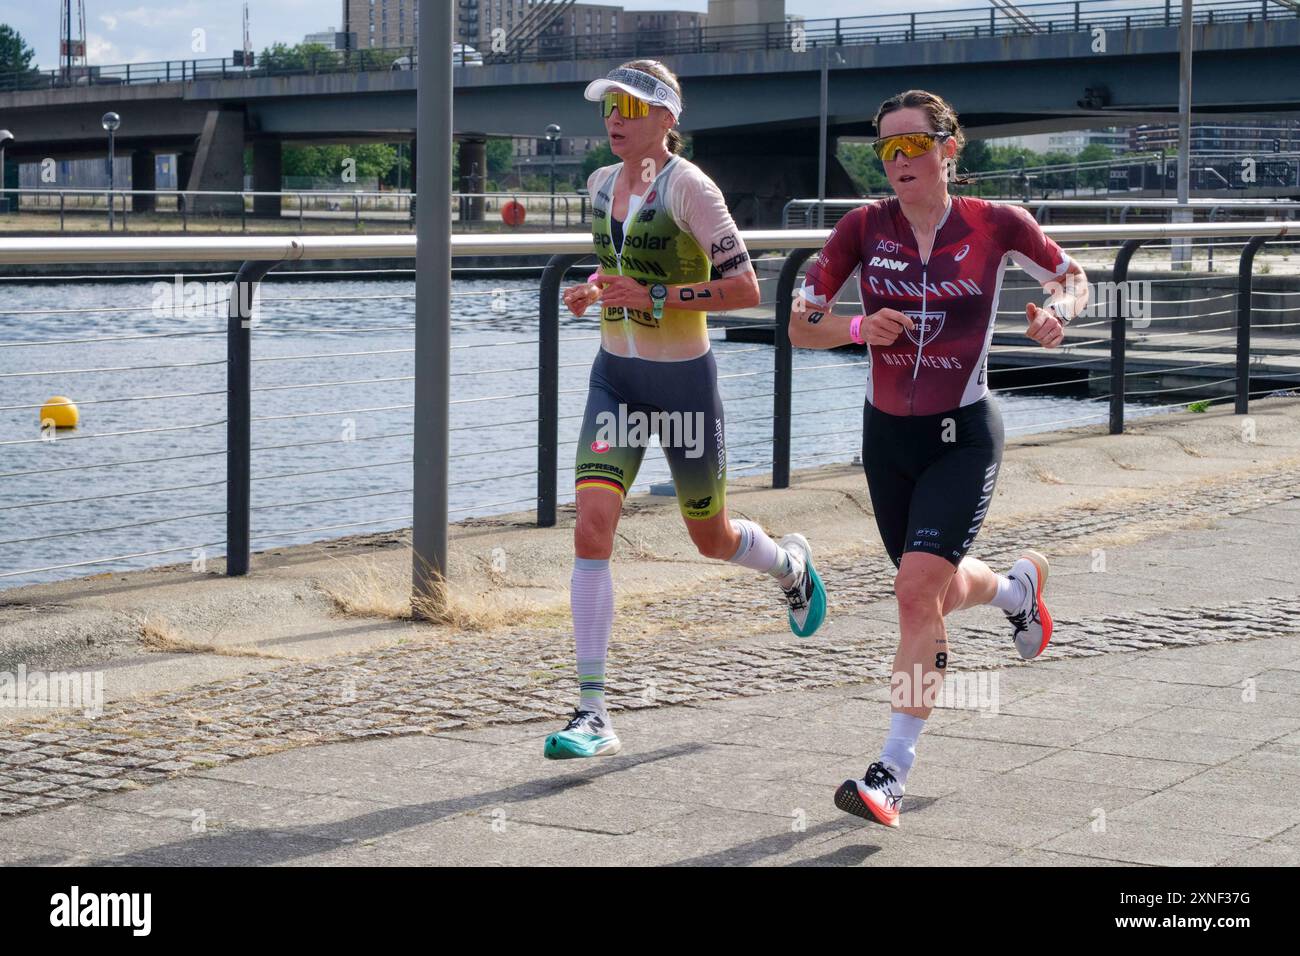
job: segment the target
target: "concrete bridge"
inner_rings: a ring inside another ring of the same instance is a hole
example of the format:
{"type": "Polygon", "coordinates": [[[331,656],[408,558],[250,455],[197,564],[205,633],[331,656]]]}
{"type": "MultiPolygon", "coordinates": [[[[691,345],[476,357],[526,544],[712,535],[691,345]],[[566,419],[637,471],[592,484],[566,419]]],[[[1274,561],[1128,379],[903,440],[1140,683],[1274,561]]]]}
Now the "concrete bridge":
{"type": "MultiPolygon", "coordinates": [[[[971,138],[1169,121],[1178,103],[1178,27],[1160,25],[1129,29],[1083,29],[1009,35],[942,37],[930,32],[910,41],[865,43],[838,34],[796,51],[783,41],[775,48],[680,53],[666,58],[683,82],[686,105],[682,128],[693,135],[695,158],[721,185],[742,228],[773,223],[789,196],[815,195],[821,69],[828,70],[828,196],[855,194],[850,178],[834,158],[837,139],[871,137],[874,112],[885,97],[910,87],[932,89],[954,102],[971,138]]],[[[17,137],[9,157],[23,161],[105,154],[106,144],[99,117],[110,109],[124,117],[116,143],[133,155],[133,187],[153,188],[153,153],[178,152],[180,181],[193,190],[241,189],[244,149],[252,146],[254,189],[278,191],[284,142],[413,142],[416,123],[416,72],[407,70],[294,75],[200,74],[171,79],[0,93],[0,116],[17,137]]],[[[599,113],[580,96],[585,83],[621,62],[620,57],[469,66],[455,69],[455,132],[460,141],[461,191],[477,191],[469,172],[486,168],[485,137],[537,133],[554,121],[570,136],[603,136],[599,113]]],[[[1300,16],[1196,25],[1193,107],[1198,121],[1300,113],[1300,16]]],[[[278,197],[260,197],[257,214],[278,216],[278,197]]]]}

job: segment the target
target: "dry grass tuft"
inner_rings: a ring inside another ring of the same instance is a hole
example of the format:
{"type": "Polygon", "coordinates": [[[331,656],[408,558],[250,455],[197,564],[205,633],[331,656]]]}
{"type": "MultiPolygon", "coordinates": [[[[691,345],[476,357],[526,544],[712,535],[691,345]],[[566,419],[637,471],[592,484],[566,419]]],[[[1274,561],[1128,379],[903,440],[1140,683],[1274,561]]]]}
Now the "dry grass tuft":
{"type": "Polygon", "coordinates": [[[526,623],[541,625],[560,612],[560,608],[548,608],[509,594],[499,588],[500,574],[485,574],[489,589],[482,593],[449,589],[438,575],[430,574],[435,582],[430,594],[411,596],[409,579],[403,574],[386,573],[373,558],[344,565],[340,581],[320,585],[322,591],[339,613],[350,616],[375,617],[391,620],[416,620],[466,631],[490,631],[526,623]]]}
{"type": "Polygon", "coordinates": [[[140,620],[140,643],[149,650],[164,653],[212,654],[221,656],[266,658],[270,659],[293,660],[288,656],[259,649],[249,645],[227,646],[197,642],[185,638],[166,619],[156,615],[150,615],[140,620]]]}

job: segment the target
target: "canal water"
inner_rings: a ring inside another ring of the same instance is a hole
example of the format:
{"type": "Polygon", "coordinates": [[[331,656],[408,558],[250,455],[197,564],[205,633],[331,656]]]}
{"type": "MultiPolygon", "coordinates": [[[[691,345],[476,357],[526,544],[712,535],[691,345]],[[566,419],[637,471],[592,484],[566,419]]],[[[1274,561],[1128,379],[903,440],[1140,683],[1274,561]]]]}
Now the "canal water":
{"type": "MultiPolygon", "coordinates": [[[[225,307],[220,287],[177,295],[169,277],[126,282],[4,283],[0,320],[0,587],[224,555],[225,465],[225,307]],[[58,394],[80,405],[79,428],[41,433],[39,406],[58,394]]],[[[253,542],[255,550],[408,526],[412,511],[411,470],[414,280],[385,278],[277,281],[274,276],[263,285],[253,331],[253,542]]],[[[530,509],[536,497],[538,279],[458,279],[453,286],[450,505],[453,520],[530,509]]],[[[864,381],[860,355],[796,351],[792,468],[851,461],[859,450],[864,381]]],[[[731,476],[770,472],[773,350],[769,345],[728,342],[717,332],[714,343],[726,413],[731,476]]],[[[589,368],[598,346],[595,310],[578,319],[561,309],[559,498],[571,501],[575,450],[589,368]]],[[[1107,404],[1082,393],[1022,390],[1000,396],[1008,436],[1106,421],[1107,404]]],[[[651,448],[633,490],[638,493],[670,478],[661,451],[651,448]]]]}

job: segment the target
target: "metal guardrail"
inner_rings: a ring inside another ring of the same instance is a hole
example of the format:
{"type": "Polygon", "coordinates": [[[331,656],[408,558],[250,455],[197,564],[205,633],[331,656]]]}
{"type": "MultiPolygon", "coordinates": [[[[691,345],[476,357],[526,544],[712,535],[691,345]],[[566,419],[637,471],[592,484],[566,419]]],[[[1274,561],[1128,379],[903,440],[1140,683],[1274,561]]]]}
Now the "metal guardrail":
{"type": "MultiPolygon", "coordinates": [[[[59,234],[68,230],[68,218],[102,214],[114,232],[113,219],[107,216],[110,204],[120,220],[120,231],[129,231],[131,215],[175,216],[186,233],[193,222],[212,221],[223,225],[238,218],[241,232],[248,232],[249,220],[296,221],[300,231],[308,219],[335,218],[352,221],[354,229],[361,230],[367,220],[390,223],[403,217],[414,230],[416,194],[412,192],[350,190],[291,190],[281,191],[237,190],[148,190],[85,187],[0,189],[0,211],[13,215],[59,213],[59,234]],[[284,202],[294,200],[286,217],[284,202]]],[[[529,214],[549,214],[548,228],[589,224],[589,196],[576,193],[545,193],[518,191],[452,192],[453,224],[484,222],[487,213],[500,213],[507,203],[516,202],[529,214]]]]}
{"type": "MultiPolygon", "coordinates": [[[[1020,206],[1033,211],[1038,222],[1049,223],[1051,209],[1105,211],[1109,223],[1111,213],[1118,211],[1117,222],[1126,225],[1130,211],[1138,210],[1154,210],[1163,215],[1171,215],[1179,209],[1188,209],[1195,215],[1202,214],[1212,220],[1221,212],[1229,211],[1244,212],[1253,215],[1273,213],[1283,214],[1289,219],[1295,219],[1300,211],[1300,201],[1285,201],[1264,199],[1229,200],[1193,198],[1185,206],[1172,199],[1152,198],[1121,200],[1065,199],[1043,200],[998,200],[1002,204],[1020,206]]],[[[782,228],[804,228],[813,219],[819,206],[824,207],[826,224],[834,225],[845,213],[886,196],[849,199],[793,199],[782,208],[782,228]]]]}
{"type": "MultiPolygon", "coordinates": [[[[170,424],[140,430],[145,434],[225,425],[225,449],[199,451],[183,458],[226,457],[225,479],[154,491],[189,492],[204,486],[225,486],[225,538],[202,547],[225,546],[228,575],[248,573],[253,543],[410,518],[400,515],[349,523],[335,520],[318,527],[257,533],[250,516],[270,510],[321,505],[333,508],[346,501],[420,492],[409,487],[375,490],[370,484],[356,493],[266,504],[253,501],[253,483],[297,479],[311,475],[410,465],[411,458],[252,475],[253,452],[336,444],[338,439],[260,446],[252,445],[253,422],[390,411],[411,405],[338,409],[254,418],[252,394],[414,381],[420,370],[409,376],[263,384],[253,377],[254,362],[303,362],[309,369],[328,359],[414,351],[404,348],[253,358],[253,339],[261,325],[253,326],[251,306],[260,283],[281,263],[336,259],[413,258],[416,238],[408,235],[145,239],[136,237],[0,239],[0,263],[242,262],[229,291],[225,329],[172,331],[86,339],[0,342],[0,357],[17,348],[69,345],[79,341],[153,340],[170,336],[225,336],[225,360],[210,362],[159,362],[126,371],[178,368],[183,375],[202,366],[225,370],[226,389],[190,391],[180,394],[98,398],[102,403],[226,395],[225,418],[196,425],[170,424]]],[[[529,237],[460,235],[451,237],[453,256],[528,254],[551,256],[539,283],[537,336],[517,342],[453,345],[451,349],[536,345],[536,365],[464,368],[451,374],[475,377],[536,373],[536,392],[455,399],[451,406],[536,398],[536,469],[517,474],[493,475],[493,479],[536,477],[535,494],[526,499],[535,505],[538,526],[555,524],[559,495],[559,430],[560,416],[562,343],[574,340],[560,336],[560,286],[571,267],[592,255],[589,236],[551,234],[529,237]]],[[[1047,230],[1061,244],[1091,243],[1083,251],[1096,256],[1117,250],[1111,278],[1118,285],[1125,283],[1132,259],[1142,245],[1161,240],[1244,242],[1235,293],[1155,301],[1212,303],[1201,318],[1234,315],[1233,323],[1207,330],[1160,331],[1141,336],[1145,345],[1181,348],[1186,336],[1236,331],[1233,359],[1213,361],[1192,368],[1233,365],[1233,376],[1210,384],[1234,383],[1235,411],[1244,415],[1263,375],[1251,368],[1252,312],[1300,313],[1300,305],[1262,309],[1254,303],[1257,295],[1296,295],[1300,292],[1254,292],[1254,255],[1266,242],[1300,235],[1294,223],[1257,221],[1241,223],[1054,226],[1047,230]],[[1213,301],[1235,297],[1235,307],[1213,312],[1213,301]]],[[[729,419],[730,424],[771,421],[771,437],[749,444],[770,445],[772,486],[789,487],[792,466],[808,461],[845,460],[846,447],[822,448],[810,456],[793,454],[793,399],[808,393],[861,388],[861,381],[799,389],[794,384],[828,364],[797,365],[788,334],[793,290],[803,263],[825,242],[828,230],[747,231],[742,236],[751,252],[772,251],[781,264],[775,284],[776,319],[751,323],[747,329],[772,333],[774,344],[771,372],[724,373],[724,380],[772,374],[773,390],[748,395],[734,404],[771,400],[771,414],[729,419]]],[[[1071,323],[1072,332],[1093,336],[1092,328],[1110,331],[1094,338],[1072,339],[1062,351],[1019,371],[1060,370],[1068,375],[1097,362],[1095,354],[1108,348],[1108,371],[1095,377],[1109,381],[1108,413],[1062,421],[1074,425],[1104,417],[1112,434],[1124,431],[1125,397],[1179,392],[1185,389],[1126,389],[1127,382],[1141,384],[1150,373],[1126,368],[1128,331],[1122,310],[1115,318],[1071,323]],[[1091,350],[1093,357],[1073,358],[1091,350]]],[[[0,580],[18,575],[117,563],[123,560],[193,550],[188,545],[23,571],[0,571],[0,580]]],[[[481,435],[498,426],[529,426],[532,420],[472,425],[476,446],[454,458],[490,455],[493,462],[533,446],[482,449],[481,435]]],[[[155,456],[137,461],[84,463],[77,458],[63,459],[54,472],[73,473],[83,469],[172,462],[171,456],[155,456]]],[[[81,529],[0,541],[2,546],[135,527],[124,525],[113,528],[81,529]]],[[[155,504],[139,525],[212,517],[216,512],[159,517],[155,504]]],[[[0,506],[6,512],[42,505],[75,503],[50,500],[43,484],[40,497],[0,506]]],[[[303,332],[361,332],[414,327],[369,324],[366,328],[333,330],[309,324],[303,332]]],[[[55,374],[27,368],[14,372],[0,364],[0,380],[55,374]]],[[[815,439],[828,444],[840,432],[799,432],[799,441],[815,439]]],[[[60,369],[59,375],[113,373],[119,368],[60,369]]],[[[0,472],[0,480],[47,474],[39,469],[0,472]]],[[[41,445],[41,439],[0,437],[0,445],[41,445]]],[[[1173,293],[1198,280],[1185,276],[1171,276],[1173,293]]],[[[408,432],[363,438],[408,441],[408,432]]],[[[471,478],[457,483],[486,488],[488,479],[471,478]]],[[[1001,393],[1043,385],[1032,383],[994,390],[1001,393]]],[[[121,492],[100,498],[137,497],[145,492],[121,492]]],[[[65,440],[84,441],[113,435],[89,434],[65,440]]],[[[841,410],[819,401],[818,414],[841,410]]],[[[1270,328],[1300,326],[1299,322],[1271,323],[1270,328]]],[[[517,501],[490,502],[493,507],[521,504],[517,501]]],[[[449,417],[450,405],[432,411],[449,417]]],[[[1202,349],[1224,349],[1219,341],[1202,349]]],[[[840,362],[837,369],[864,364],[840,362]]],[[[756,351],[767,346],[723,351],[756,351]]],[[[354,297],[395,299],[405,296],[354,297]]]]}
{"type": "MultiPolygon", "coordinates": [[[[842,46],[1076,32],[1096,28],[1123,30],[1172,27],[1181,22],[1180,5],[1171,1],[1066,0],[1062,2],[1019,4],[1023,20],[986,7],[806,20],[799,25],[782,22],[631,32],[612,35],[547,36],[500,54],[484,53],[483,63],[592,59],[619,59],[689,53],[789,49],[794,26],[800,27],[808,47],[842,46]]],[[[0,74],[0,91],[57,88],[67,86],[149,84],[203,80],[392,70],[419,61],[412,47],[289,54],[247,67],[234,58],[182,60],[88,67],[70,78],[63,69],[0,74]]],[[[1298,11],[1274,0],[1198,0],[1193,11],[1194,24],[1251,23],[1295,19],[1298,11]]]]}

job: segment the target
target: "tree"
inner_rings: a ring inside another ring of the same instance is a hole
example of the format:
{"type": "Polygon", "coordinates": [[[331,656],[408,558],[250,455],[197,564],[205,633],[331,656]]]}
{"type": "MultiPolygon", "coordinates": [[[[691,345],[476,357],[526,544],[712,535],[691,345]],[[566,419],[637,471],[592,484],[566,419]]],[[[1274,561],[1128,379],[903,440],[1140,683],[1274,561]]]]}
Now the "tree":
{"type": "Polygon", "coordinates": [[[882,166],[873,149],[867,144],[840,141],[838,145],[836,155],[841,164],[851,177],[861,193],[865,195],[876,194],[889,191],[890,187],[882,166]]]}
{"type": "MultiPolygon", "coordinates": [[[[0,77],[6,78],[17,75],[35,73],[31,62],[35,54],[33,49],[29,47],[18,32],[6,24],[0,24],[0,77]]],[[[0,78],[0,85],[7,81],[0,78]]],[[[19,80],[18,89],[23,84],[19,80]]]]}
{"type": "Polygon", "coordinates": [[[584,183],[588,180],[593,172],[598,169],[618,162],[607,142],[600,143],[595,147],[587,152],[582,165],[582,178],[584,183]]]}
{"type": "MultiPolygon", "coordinates": [[[[1043,173],[1035,186],[1044,192],[1062,190],[1073,185],[1074,170],[1070,168],[1065,168],[1058,171],[1043,173]]],[[[1046,166],[1072,167],[1076,160],[1075,156],[1062,151],[1049,151],[1038,160],[1039,164],[1046,166]]]]}
{"type": "Polygon", "coordinates": [[[301,176],[335,180],[344,185],[341,180],[344,159],[355,159],[355,169],[358,179],[385,176],[393,169],[397,157],[395,148],[386,144],[368,144],[338,145],[332,144],[323,146],[301,145],[285,145],[282,155],[282,170],[284,176],[301,176]]]}
{"type": "Polygon", "coordinates": [[[959,169],[971,172],[983,172],[992,168],[992,156],[991,151],[986,142],[981,140],[976,140],[967,143],[960,155],[959,162],[959,169]]]}
{"type": "Polygon", "coordinates": [[[488,173],[492,178],[503,178],[511,174],[513,168],[514,150],[513,141],[508,138],[488,138],[486,146],[488,173]]]}
{"type": "MultiPolygon", "coordinates": [[[[330,68],[341,62],[339,51],[333,50],[323,44],[315,43],[302,43],[291,46],[278,42],[268,48],[264,48],[257,62],[258,67],[278,72],[297,70],[307,71],[319,68],[330,68]]],[[[367,54],[373,51],[359,51],[367,54]]]]}
{"type": "MultiPolygon", "coordinates": [[[[1114,151],[1103,144],[1093,143],[1084,148],[1076,158],[1080,163],[1093,162],[1109,160],[1114,158],[1114,151]]],[[[1080,173],[1080,187],[1105,188],[1108,184],[1109,170],[1104,167],[1095,169],[1085,170],[1080,173]]]]}

